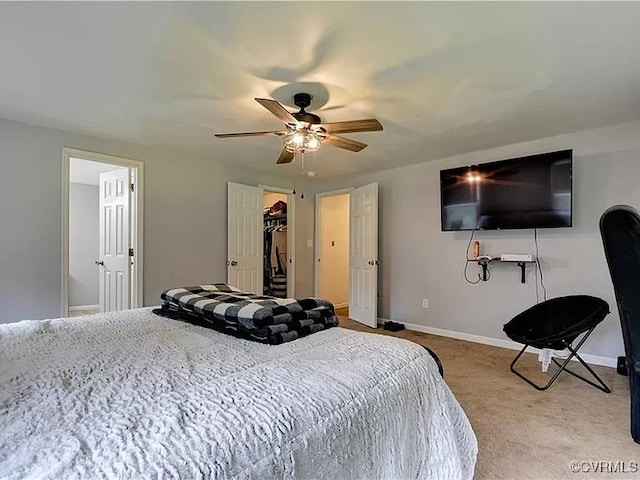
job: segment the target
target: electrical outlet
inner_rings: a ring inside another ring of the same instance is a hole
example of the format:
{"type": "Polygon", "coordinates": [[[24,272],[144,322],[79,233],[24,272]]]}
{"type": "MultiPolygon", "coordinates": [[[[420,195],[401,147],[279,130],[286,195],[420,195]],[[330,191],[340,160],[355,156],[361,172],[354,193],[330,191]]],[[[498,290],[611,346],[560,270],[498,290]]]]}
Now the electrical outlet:
{"type": "Polygon", "coordinates": [[[429,308],[429,300],[427,298],[423,298],[422,301],[422,308],[426,309],[429,308]]]}

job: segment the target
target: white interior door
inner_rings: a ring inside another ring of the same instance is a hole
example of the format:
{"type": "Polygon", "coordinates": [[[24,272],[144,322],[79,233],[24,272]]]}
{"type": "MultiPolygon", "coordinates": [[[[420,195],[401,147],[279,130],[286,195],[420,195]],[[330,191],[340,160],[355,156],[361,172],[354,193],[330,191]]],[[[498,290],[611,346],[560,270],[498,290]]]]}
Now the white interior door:
{"type": "Polygon", "coordinates": [[[228,182],[228,245],[227,268],[227,282],[245,292],[263,294],[263,251],[264,247],[263,234],[263,189],[255,187],[228,182]]]}
{"type": "Polygon", "coordinates": [[[127,167],[99,174],[99,208],[100,236],[99,241],[100,257],[97,262],[99,270],[99,296],[100,312],[106,312],[130,309],[130,259],[129,255],[130,241],[130,173],[127,167]]]}
{"type": "Polygon", "coordinates": [[[350,196],[349,243],[350,247],[349,264],[349,314],[350,318],[373,328],[377,327],[377,282],[378,260],[378,183],[374,183],[352,190],[350,196]]]}

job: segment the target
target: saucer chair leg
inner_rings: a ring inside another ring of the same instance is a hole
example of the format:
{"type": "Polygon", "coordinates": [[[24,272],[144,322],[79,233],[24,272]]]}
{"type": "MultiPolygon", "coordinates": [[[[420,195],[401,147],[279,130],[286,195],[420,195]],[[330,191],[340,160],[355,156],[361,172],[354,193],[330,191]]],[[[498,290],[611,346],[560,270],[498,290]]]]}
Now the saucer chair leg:
{"type": "Polygon", "coordinates": [[[555,373],[546,385],[542,386],[537,385],[515,369],[514,367],[517,362],[529,346],[530,345],[526,345],[513,360],[510,366],[510,370],[516,375],[539,391],[544,391],[548,389],[556,380],[564,368],[564,367],[571,359],[571,355],[567,358],[561,367],[557,369],[555,373]]]}
{"type": "MultiPolygon", "coordinates": [[[[570,345],[566,344],[566,348],[570,351],[591,375],[597,380],[599,384],[597,384],[590,380],[574,372],[567,368],[564,369],[566,372],[583,381],[606,393],[611,393],[610,388],[606,384],[586,362],[581,358],[577,352],[577,349],[572,349],[570,345]]],[[[556,359],[552,358],[553,362],[560,366],[556,359]]]]}
{"type": "Polygon", "coordinates": [[[558,368],[547,384],[543,386],[539,386],[527,378],[519,372],[515,370],[514,366],[530,345],[526,345],[519,353],[512,362],[510,366],[510,370],[519,377],[540,391],[547,390],[556,380],[562,371],[564,371],[606,393],[611,393],[611,390],[584,360],[577,353],[580,348],[596,327],[594,326],[586,332],[575,348],[573,348],[565,340],[563,342],[566,348],[571,352],[561,365],[554,357],[552,361],[556,364],[558,368]],[[566,368],[574,356],[589,372],[600,384],[599,385],[566,368]]]}

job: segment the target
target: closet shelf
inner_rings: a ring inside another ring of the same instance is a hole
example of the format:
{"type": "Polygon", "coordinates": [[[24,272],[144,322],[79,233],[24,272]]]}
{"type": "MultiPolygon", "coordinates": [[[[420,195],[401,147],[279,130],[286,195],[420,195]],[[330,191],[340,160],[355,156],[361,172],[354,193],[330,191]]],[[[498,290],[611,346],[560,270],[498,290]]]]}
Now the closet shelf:
{"type": "Polygon", "coordinates": [[[287,214],[278,214],[280,215],[276,215],[270,216],[272,215],[266,215],[264,216],[264,220],[270,220],[285,219],[287,218],[287,214]]]}

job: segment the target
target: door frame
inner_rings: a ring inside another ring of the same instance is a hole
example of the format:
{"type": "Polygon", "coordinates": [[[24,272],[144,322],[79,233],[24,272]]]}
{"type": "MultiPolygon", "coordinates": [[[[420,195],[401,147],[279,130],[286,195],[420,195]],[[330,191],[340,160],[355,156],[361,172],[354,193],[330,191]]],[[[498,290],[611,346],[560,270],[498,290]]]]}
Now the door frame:
{"type": "Polygon", "coordinates": [[[295,226],[296,215],[295,204],[296,197],[291,189],[260,184],[257,186],[263,189],[263,192],[279,193],[287,195],[287,244],[288,256],[290,261],[287,270],[287,297],[291,298],[295,298],[296,245],[295,226]]]}
{"type": "MultiPolygon", "coordinates": [[[[318,263],[321,247],[320,249],[321,228],[322,228],[320,216],[320,204],[322,198],[346,194],[348,194],[356,188],[354,187],[349,187],[327,192],[317,193],[315,196],[315,214],[314,237],[314,296],[319,297],[319,280],[320,270],[318,263]]],[[[350,217],[350,212],[348,212],[348,216],[350,217]]]]}
{"type": "Polygon", "coordinates": [[[144,206],[144,163],[141,161],[67,147],[62,148],[62,197],[61,201],[62,209],[61,300],[61,317],[67,317],[69,313],[69,196],[70,174],[70,158],[75,158],[114,165],[115,166],[131,168],[131,176],[134,187],[131,202],[131,223],[136,225],[131,230],[131,244],[135,251],[131,282],[131,308],[139,308],[143,306],[143,286],[144,206]]]}

